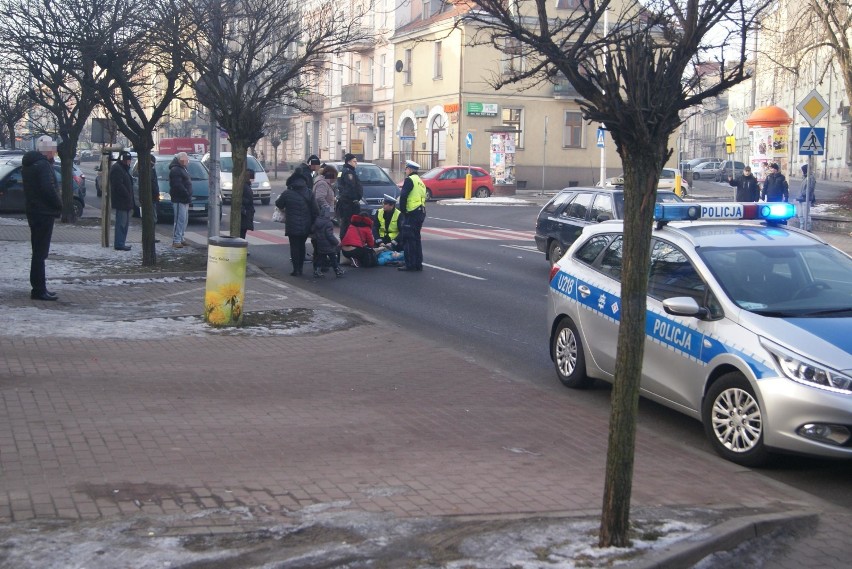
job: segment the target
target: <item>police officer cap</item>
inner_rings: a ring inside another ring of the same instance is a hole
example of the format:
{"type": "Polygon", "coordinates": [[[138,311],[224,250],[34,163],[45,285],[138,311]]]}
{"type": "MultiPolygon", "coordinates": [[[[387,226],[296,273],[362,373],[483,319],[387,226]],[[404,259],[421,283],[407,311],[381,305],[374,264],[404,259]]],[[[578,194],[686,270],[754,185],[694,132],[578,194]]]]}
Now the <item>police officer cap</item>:
{"type": "Polygon", "coordinates": [[[397,200],[391,196],[384,194],[383,204],[390,204],[395,205],[397,202],[397,200]]]}
{"type": "Polygon", "coordinates": [[[409,168],[413,170],[418,170],[420,169],[420,165],[414,161],[408,160],[406,162],[406,168],[409,168]]]}

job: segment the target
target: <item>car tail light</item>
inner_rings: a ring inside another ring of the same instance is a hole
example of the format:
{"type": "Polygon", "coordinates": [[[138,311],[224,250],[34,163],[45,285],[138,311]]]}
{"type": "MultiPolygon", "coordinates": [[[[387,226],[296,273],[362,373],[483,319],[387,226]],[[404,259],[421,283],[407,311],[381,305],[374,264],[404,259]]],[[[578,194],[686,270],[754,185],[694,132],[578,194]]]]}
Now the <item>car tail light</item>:
{"type": "Polygon", "coordinates": [[[549,281],[552,281],[555,276],[559,272],[560,268],[558,264],[554,264],[551,268],[549,277],[549,281]]]}

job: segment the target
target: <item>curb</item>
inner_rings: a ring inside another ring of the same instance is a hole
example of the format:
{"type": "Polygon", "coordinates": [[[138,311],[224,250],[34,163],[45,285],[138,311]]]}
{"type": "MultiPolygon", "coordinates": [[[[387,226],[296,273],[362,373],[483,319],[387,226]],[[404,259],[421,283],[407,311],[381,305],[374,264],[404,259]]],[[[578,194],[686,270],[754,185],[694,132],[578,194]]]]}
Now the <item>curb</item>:
{"type": "Polygon", "coordinates": [[[662,550],[656,554],[654,559],[645,560],[629,567],[633,569],[690,569],[709,555],[734,549],[742,544],[780,529],[800,525],[815,526],[819,519],[819,514],[811,511],[799,510],[788,512],[756,515],[725,521],[685,541],[674,544],[671,548],[662,550]]]}

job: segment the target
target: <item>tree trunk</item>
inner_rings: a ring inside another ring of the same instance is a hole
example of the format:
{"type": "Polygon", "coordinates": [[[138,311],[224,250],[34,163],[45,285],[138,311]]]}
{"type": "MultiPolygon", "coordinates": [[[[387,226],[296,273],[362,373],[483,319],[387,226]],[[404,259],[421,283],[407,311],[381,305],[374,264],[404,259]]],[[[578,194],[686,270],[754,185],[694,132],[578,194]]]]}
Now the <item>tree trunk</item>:
{"type": "Polygon", "coordinates": [[[141,150],[136,148],[138,163],[137,169],[139,194],[142,222],[142,266],[153,266],[157,264],[156,248],[155,243],[156,231],[154,220],[154,203],[151,191],[151,148],[141,150]]]}
{"type": "Polygon", "coordinates": [[[57,156],[61,159],[61,189],[62,211],[60,219],[61,223],[75,223],[77,219],[74,209],[73,190],[73,159],[76,152],[76,144],[62,144],[63,148],[57,152],[57,156]]]}
{"type": "Polygon", "coordinates": [[[232,178],[232,192],[230,222],[230,235],[238,237],[240,234],[241,208],[244,184],[246,179],[246,168],[248,144],[243,141],[232,139],[232,159],[233,163],[232,178]]]}
{"type": "Polygon", "coordinates": [[[646,150],[633,153],[630,158],[622,157],[625,168],[625,202],[623,260],[621,275],[621,292],[620,321],[613,388],[602,518],[599,539],[600,547],[629,547],[629,519],[635,449],[636,425],[645,336],[647,277],[649,268],[650,244],[654,208],[661,161],[657,154],[646,150]]]}

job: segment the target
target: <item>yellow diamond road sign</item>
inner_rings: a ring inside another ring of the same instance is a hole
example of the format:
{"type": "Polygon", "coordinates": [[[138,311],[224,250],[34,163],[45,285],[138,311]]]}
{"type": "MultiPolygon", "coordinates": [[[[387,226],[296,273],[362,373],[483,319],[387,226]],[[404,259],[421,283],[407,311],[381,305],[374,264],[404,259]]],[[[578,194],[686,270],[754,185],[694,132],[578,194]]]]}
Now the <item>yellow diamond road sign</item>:
{"type": "Polygon", "coordinates": [[[797,110],[801,113],[803,117],[810,126],[814,126],[828,111],[828,106],[826,102],[820,94],[816,90],[812,90],[797,106],[797,110]]]}
{"type": "Polygon", "coordinates": [[[724,127],[728,135],[732,135],[736,126],[736,122],[733,117],[729,114],[725,122],[724,123],[724,127]]]}

